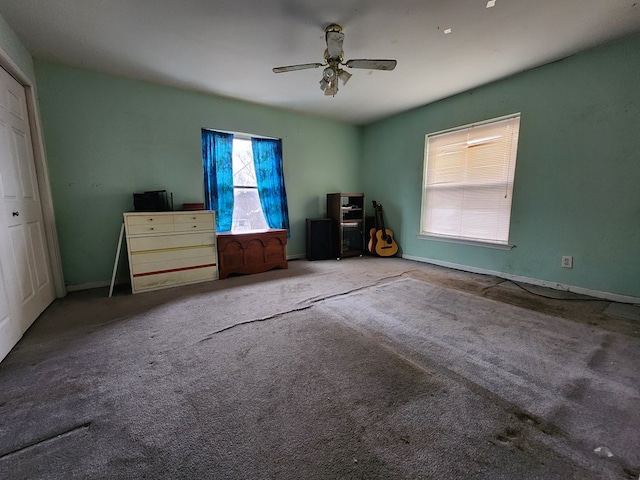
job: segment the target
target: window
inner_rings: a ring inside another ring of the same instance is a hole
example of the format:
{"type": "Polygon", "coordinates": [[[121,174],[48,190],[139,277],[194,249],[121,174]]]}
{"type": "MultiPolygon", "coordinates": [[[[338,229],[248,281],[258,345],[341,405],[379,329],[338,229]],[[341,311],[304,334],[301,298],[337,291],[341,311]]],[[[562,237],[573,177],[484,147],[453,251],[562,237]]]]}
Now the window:
{"type": "Polygon", "coordinates": [[[239,138],[234,135],[232,152],[234,201],[231,231],[245,231],[268,228],[260,201],[257,184],[251,140],[247,138],[239,138]]]}
{"type": "Polygon", "coordinates": [[[284,179],[282,152],[282,140],[263,137],[250,137],[244,134],[238,134],[202,129],[202,154],[204,177],[205,208],[216,211],[216,228],[217,232],[228,231],[248,231],[268,228],[275,229],[285,229],[289,237],[288,207],[284,179]]]}
{"type": "Polygon", "coordinates": [[[458,241],[487,243],[499,246],[508,244],[514,176],[515,172],[520,115],[518,114],[472,125],[426,135],[421,224],[421,235],[431,238],[458,241]]]}

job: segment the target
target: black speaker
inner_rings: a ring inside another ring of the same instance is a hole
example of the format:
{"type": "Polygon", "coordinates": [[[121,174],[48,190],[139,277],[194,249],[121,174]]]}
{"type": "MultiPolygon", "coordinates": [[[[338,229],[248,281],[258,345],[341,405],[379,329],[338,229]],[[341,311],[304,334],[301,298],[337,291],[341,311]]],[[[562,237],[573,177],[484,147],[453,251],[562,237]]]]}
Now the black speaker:
{"type": "Polygon", "coordinates": [[[133,193],[134,205],[134,210],[137,211],[149,212],[164,211],[169,211],[173,210],[172,203],[173,198],[171,193],[169,196],[165,190],[160,190],[156,191],[149,191],[142,193],[133,193]]]}
{"type": "Polygon", "coordinates": [[[315,219],[306,219],[306,258],[309,260],[324,260],[333,258],[332,255],[331,219],[327,218],[317,218],[315,219]]]}

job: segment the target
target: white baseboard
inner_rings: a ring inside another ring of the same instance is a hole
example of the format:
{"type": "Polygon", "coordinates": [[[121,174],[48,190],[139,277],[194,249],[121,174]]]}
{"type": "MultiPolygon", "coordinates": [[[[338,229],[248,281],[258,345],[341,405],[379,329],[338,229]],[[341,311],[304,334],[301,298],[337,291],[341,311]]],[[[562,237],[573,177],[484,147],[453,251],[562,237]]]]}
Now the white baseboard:
{"type": "Polygon", "coordinates": [[[458,270],[481,274],[490,275],[518,282],[550,288],[594,297],[622,303],[640,304],[640,297],[636,297],[607,292],[599,291],[577,286],[569,285],[528,277],[490,270],[476,267],[458,264],[421,257],[403,254],[402,258],[458,270]]]}
{"type": "Polygon", "coordinates": [[[305,259],[306,258],[306,254],[304,253],[299,254],[287,255],[287,260],[305,259]]]}
{"type": "MultiPolygon", "coordinates": [[[[69,292],[92,289],[106,287],[110,287],[110,281],[106,280],[104,281],[100,281],[90,282],[78,284],[68,284],[65,286],[68,293],[69,292]]],[[[125,283],[124,281],[120,282],[116,282],[116,284],[125,283]]]]}

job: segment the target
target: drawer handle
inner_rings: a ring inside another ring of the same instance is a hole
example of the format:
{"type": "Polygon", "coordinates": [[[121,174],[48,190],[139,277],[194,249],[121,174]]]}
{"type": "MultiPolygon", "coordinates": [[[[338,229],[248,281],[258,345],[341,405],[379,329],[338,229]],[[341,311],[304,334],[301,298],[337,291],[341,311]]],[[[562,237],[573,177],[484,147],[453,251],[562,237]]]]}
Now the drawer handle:
{"type": "Polygon", "coordinates": [[[155,229],[152,227],[149,229],[152,231],[155,229]]]}
{"type": "Polygon", "coordinates": [[[193,228],[197,228],[197,225],[193,225],[193,228]]]}

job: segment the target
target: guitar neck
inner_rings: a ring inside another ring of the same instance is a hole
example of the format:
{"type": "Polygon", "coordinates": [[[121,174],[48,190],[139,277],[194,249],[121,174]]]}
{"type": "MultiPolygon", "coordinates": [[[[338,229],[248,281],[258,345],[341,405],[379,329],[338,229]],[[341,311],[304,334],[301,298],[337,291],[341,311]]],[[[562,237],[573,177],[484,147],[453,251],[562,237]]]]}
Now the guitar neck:
{"type": "Polygon", "coordinates": [[[382,239],[386,240],[387,239],[387,235],[386,230],[384,223],[383,216],[382,206],[378,204],[379,213],[381,229],[382,233],[382,239]]]}
{"type": "Polygon", "coordinates": [[[374,220],[375,226],[374,224],[375,230],[378,230],[379,224],[379,218],[378,205],[376,201],[372,201],[372,203],[374,211],[374,220]]]}

